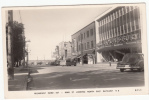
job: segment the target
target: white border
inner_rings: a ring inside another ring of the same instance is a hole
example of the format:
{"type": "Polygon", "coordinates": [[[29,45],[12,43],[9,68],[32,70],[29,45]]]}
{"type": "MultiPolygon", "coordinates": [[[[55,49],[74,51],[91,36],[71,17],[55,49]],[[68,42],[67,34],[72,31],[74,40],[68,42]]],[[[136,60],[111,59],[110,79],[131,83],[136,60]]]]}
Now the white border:
{"type": "MultiPolygon", "coordinates": [[[[140,2],[140,0],[121,0],[123,1],[117,0],[111,0],[108,2],[104,0],[90,0],[84,1],[76,0],[72,1],[68,0],[55,0],[51,1],[53,0],[46,1],[48,0],[43,0],[38,2],[34,0],[1,0],[1,4],[0,2],[1,7],[6,6],[32,6],[47,5],[65,5],[80,4],[97,4],[104,3],[102,4],[109,3],[125,3],[140,2]]],[[[107,99],[105,100],[118,99],[125,100],[129,98],[129,100],[134,100],[132,99],[139,100],[147,100],[148,97],[149,99],[149,96],[127,96],[115,97],[111,96],[113,97],[100,97],[100,99],[107,99]]],[[[5,89],[3,87],[4,84],[3,83],[3,69],[2,66],[3,68],[2,62],[3,64],[2,60],[0,60],[0,79],[2,82],[0,82],[1,85],[0,85],[1,90],[5,89]]],[[[147,11],[147,24],[149,24],[148,21],[148,17],[149,19],[148,13],[149,1],[147,0],[141,0],[141,2],[145,2],[146,3],[147,11]]],[[[82,99],[87,100],[85,99],[89,100],[94,99],[99,99],[99,97],[94,97],[90,98],[84,97],[86,98],[80,98],[82,99]]],[[[1,94],[0,98],[4,99],[3,97],[4,93],[2,90],[0,93],[0,96],[1,94]]],[[[60,98],[63,99],[69,99],[73,100],[74,98],[60,98]]],[[[0,40],[2,40],[2,35],[0,31],[0,40]]],[[[2,48],[2,41],[0,41],[0,48],[2,48]]],[[[2,49],[0,49],[0,50],[0,55],[3,55],[2,54],[2,49]]],[[[4,57],[0,56],[0,59],[4,59],[2,58],[4,57]]],[[[0,28],[2,29],[1,25],[0,23],[0,28]]],[[[1,14],[0,12],[0,16],[1,18],[1,14]]],[[[79,99],[79,98],[75,98],[75,99],[79,99]]],[[[149,29],[148,26],[147,29],[149,29]]]]}

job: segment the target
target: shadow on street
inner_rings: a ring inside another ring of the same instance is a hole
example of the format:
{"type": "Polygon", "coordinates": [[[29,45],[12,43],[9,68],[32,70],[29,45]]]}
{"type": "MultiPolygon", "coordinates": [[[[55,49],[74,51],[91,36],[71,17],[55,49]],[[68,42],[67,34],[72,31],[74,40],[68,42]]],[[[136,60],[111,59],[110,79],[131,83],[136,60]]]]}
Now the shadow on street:
{"type": "Polygon", "coordinates": [[[103,70],[95,70],[91,71],[77,72],[73,73],[68,71],[62,72],[58,72],[46,73],[42,74],[32,75],[33,79],[33,80],[30,84],[30,86],[29,86],[31,90],[42,90],[59,89],[75,89],[92,88],[105,88],[122,87],[131,87],[140,86],[144,86],[144,72],[137,72],[133,71],[133,72],[128,71],[124,72],[119,72],[119,70],[113,71],[112,72],[107,70],[101,69],[103,70]]]}

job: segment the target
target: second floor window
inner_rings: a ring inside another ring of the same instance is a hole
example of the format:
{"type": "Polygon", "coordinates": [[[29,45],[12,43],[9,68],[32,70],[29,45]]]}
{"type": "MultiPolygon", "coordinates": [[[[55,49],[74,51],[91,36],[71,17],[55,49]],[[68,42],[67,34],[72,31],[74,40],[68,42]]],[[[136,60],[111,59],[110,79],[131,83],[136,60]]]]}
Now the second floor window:
{"type": "Polygon", "coordinates": [[[81,40],[83,40],[83,34],[81,34],[81,40]]]}
{"type": "Polygon", "coordinates": [[[85,32],[84,34],[84,40],[85,38],[85,32]]]}
{"type": "Polygon", "coordinates": [[[87,31],[87,37],[89,37],[89,31],[87,31]]]}
{"type": "Polygon", "coordinates": [[[93,36],[93,29],[90,30],[90,35],[93,36]]]}

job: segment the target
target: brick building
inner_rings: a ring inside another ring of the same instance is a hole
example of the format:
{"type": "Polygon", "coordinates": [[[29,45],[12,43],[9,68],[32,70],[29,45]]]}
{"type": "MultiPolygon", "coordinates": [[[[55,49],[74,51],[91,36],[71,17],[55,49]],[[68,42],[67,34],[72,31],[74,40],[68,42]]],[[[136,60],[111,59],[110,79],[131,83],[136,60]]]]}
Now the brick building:
{"type": "Polygon", "coordinates": [[[72,55],[77,57],[78,58],[78,62],[82,62],[83,59],[83,63],[87,64],[91,63],[93,63],[91,64],[96,63],[96,38],[95,27],[95,23],[94,21],[92,22],[83,28],[79,30],[79,31],[75,33],[71,36],[72,38],[72,55]]]}

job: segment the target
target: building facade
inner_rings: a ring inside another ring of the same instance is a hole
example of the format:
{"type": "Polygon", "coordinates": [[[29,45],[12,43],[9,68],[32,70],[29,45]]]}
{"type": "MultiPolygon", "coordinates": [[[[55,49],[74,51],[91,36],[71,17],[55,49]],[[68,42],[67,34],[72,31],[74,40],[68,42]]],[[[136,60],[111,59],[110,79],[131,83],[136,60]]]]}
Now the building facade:
{"type": "Polygon", "coordinates": [[[83,28],[79,30],[79,31],[75,33],[71,36],[72,38],[72,56],[76,56],[78,58],[78,62],[82,63],[83,62],[85,64],[91,64],[96,63],[96,36],[95,27],[95,23],[93,20],[93,22],[89,24],[83,28]]]}
{"type": "Polygon", "coordinates": [[[71,58],[71,42],[70,41],[66,42],[62,41],[62,43],[61,41],[57,47],[56,45],[55,52],[54,50],[53,54],[55,58],[55,59],[59,59],[60,61],[60,59],[63,60],[68,59],[66,58],[71,58]]]}
{"type": "Polygon", "coordinates": [[[96,32],[97,38],[96,36],[97,43],[98,61],[101,61],[102,58],[107,61],[111,60],[113,61],[118,60],[118,61],[122,60],[123,55],[127,53],[136,52],[140,53],[142,52],[141,37],[141,33],[140,14],[140,8],[137,6],[121,6],[117,7],[114,7],[108,10],[108,11],[96,18],[96,32]]]}

